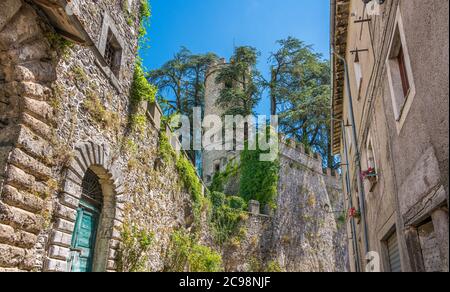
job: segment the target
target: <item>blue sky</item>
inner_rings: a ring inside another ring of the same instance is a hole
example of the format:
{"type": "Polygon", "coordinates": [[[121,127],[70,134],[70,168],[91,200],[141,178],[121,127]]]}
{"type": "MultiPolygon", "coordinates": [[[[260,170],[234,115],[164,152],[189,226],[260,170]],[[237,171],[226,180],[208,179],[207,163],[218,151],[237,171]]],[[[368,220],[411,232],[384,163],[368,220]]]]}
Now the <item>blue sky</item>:
{"type": "MultiPolygon", "coordinates": [[[[329,58],[329,0],[166,0],[151,0],[152,10],[151,26],[148,30],[150,41],[150,48],[142,51],[141,56],[147,69],[153,69],[158,68],[173,56],[181,46],[185,46],[195,53],[213,52],[222,57],[228,58],[232,55],[234,46],[248,45],[256,47],[261,53],[259,68],[266,77],[270,69],[266,61],[271,52],[277,48],[275,41],[291,36],[296,37],[313,46],[316,51],[323,54],[325,58],[329,58]]],[[[264,97],[256,111],[261,114],[269,114],[269,101],[264,97]]]]}

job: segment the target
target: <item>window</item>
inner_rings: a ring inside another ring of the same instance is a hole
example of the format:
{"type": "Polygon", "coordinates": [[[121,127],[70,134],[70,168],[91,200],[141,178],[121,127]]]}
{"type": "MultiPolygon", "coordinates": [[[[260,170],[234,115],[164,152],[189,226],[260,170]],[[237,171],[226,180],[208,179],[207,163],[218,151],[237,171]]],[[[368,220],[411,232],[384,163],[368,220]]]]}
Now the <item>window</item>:
{"type": "Polygon", "coordinates": [[[406,99],[410,89],[410,85],[407,74],[405,62],[405,58],[404,54],[403,47],[401,47],[398,54],[397,58],[397,62],[399,67],[399,71],[402,84],[403,94],[404,99],[406,99]]]}
{"type": "Polygon", "coordinates": [[[398,245],[398,241],[396,231],[394,231],[392,235],[386,240],[387,254],[388,258],[389,270],[391,272],[402,272],[401,264],[400,253],[398,245]]]}
{"type": "Polygon", "coordinates": [[[406,43],[400,11],[398,10],[396,24],[392,38],[387,60],[387,69],[388,79],[391,95],[395,119],[397,122],[398,131],[400,131],[408,113],[415,95],[415,88],[414,84],[411,64],[406,43]]]}
{"type": "Polygon", "coordinates": [[[96,62],[103,71],[110,79],[110,80],[117,89],[120,90],[120,82],[121,69],[124,58],[125,53],[124,48],[125,48],[124,43],[118,31],[112,18],[107,14],[105,14],[104,17],[102,29],[98,45],[98,49],[103,57],[104,62],[96,62]]]}
{"type": "Polygon", "coordinates": [[[376,161],[374,153],[373,142],[372,138],[370,135],[368,136],[366,152],[367,158],[367,167],[368,169],[371,168],[375,170],[375,173],[377,170],[376,161]]]}
{"type": "Polygon", "coordinates": [[[220,161],[216,161],[215,163],[214,161],[214,173],[217,174],[215,173],[220,173],[221,166],[220,161]]]}
{"type": "Polygon", "coordinates": [[[122,50],[116,38],[113,34],[111,30],[109,30],[105,48],[105,52],[104,57],[107,64],[116,77],[119,75],[122,55],[122,50]]]}

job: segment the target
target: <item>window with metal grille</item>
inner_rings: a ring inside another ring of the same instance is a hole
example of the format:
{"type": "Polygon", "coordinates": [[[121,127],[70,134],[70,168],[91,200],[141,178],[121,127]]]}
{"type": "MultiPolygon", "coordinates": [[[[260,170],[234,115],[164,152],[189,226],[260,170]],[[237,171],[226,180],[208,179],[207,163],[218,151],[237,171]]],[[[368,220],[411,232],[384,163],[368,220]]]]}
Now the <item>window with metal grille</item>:
{"type": "Polygon", "coordinates": [[[88,169],[82,181],[82,199],[96,208],[101,208],[103,204],[103,194],[101,185],[98,177],[92,170],[88,169]]]}
{"type": "Polygon", "coordinates": [[[109,29],[105,47],[105,52],[104,57],[107,64],[116,77],[119,75],[122,56],[122,49],[119,43],[114,35],[111,30],[110,31],[109,29]]]}

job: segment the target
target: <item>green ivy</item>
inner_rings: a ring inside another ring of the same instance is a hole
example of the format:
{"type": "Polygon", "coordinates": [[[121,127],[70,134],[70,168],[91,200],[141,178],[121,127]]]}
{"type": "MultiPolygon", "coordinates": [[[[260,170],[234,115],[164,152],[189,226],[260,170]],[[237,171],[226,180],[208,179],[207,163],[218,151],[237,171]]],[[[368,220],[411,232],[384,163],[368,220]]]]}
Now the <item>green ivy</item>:
{"type": "Polygon", "coordinates": [[[174,163],[182,183],[185,188],[192,196],[193,204],[194,215],[196,223],[199,223],[200,218],[202,209],[205,203],[205,200],[203,194],[203,187],[194,167],[190,161],[183,154],[177,155],[169,142],[165,132],[161,132],[160,136],[160,140],[158,153],[164,163],[174,163]]]}
{"type": "Polygon", "coordinates": [[[188,257],[188,264],[190,272],[218,272],[222,270],[222,258],[220,254],[208,247],[196,244],[191,247],[190,253],[188,257]]]}
{"type": "Polygon", "coordinates": [[[151,17],[151,8],[149,3],[148,0],[140,0],[140,5],[139,16],[140,22],[139,33],[139,37],[142,38],[146,35],[146,26],[150,17],[151,17]]]}
{"type": "Polygon", "coordinates": [[[158,90],[157,87],[149,83],[145,76],[144,70],[140,60],[136,62],[131,91],[131,99],[134,104],[144,101],[155,102],[155,98],[158,90]]]}
{"type": "Polygon", "coordinates": [[[151,246],[154,236],[152,232],[138,229],[137,225],[125,223],[122,227],[121,238],[121,243],[117,257],[117,268],[119,272],[138,272],[145,271],[145,267],[148,260],[148,256],[147,254],[151,246]]]}
{"type": "Polygon", "coordinates": [[[212,207],[210,223],[216,242],[220,245],[222,245],[235,234],[241,220],[245,219],[246,213],[247,205],[243,198],[234,196],[226,196],[225,194],[218,192],[211,192],[209,196],[212,207]]]}
{"type": "Polygon", "coordinates": [[[196,238],[184,231],[176,231],[172,234],[169,247],[167,251],[164,268],[164,272],[182,272],[186,271],[191,272],[218,272],[222,270],[222,258],[220,254],[208,247],[198,244],[196,238]]]}
{"type": "Polygon", "coordinates": [[[249,150],[246,144],[245,150],[241,152],[241,167],[240,190],[240,194],[247,202],[251,200],[256,200],[260,202],[262,206],[267,205],[273,208],[276,208],[275,201],[277,196],[277,192],[279,176],[279,160],[272,161],[260,161],[260,154],[265,153],[258,148],[257,150],[249,150]]]}
{"type": "Polygon", "coordinates": [[[239,173],[239,165],[236,163],[229,163],[227,166],[225,171],[218,173],[214,175],[212,183],[209,189],[213,192],[215,191],[218,192],[224,192],[224,189],[230,178],[237,176],[239,173]]]}
{"type": "Polygon", "coordinates": [[[198,177],[195,169],[191,162],[183,155],[179,155],[176,162],[176,166],[178,173],[181,177],[184,186],[191,195],[193,200],[194,217],[195,217],[197,223],[198,223],[201,215],[201,211],[204,203],[202,190],[203,188],[201,183],[198,177]]]}

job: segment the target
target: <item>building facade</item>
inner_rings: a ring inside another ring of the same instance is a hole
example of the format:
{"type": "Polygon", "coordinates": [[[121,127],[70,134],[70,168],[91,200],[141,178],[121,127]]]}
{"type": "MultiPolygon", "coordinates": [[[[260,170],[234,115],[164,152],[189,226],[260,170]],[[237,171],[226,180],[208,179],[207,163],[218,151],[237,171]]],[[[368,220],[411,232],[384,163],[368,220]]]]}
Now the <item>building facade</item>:
{"type": "Polygon", "coordinates": [[[153,233],[152,245],[145,253],[146,260],[139,269],[146,271],[160,271],[164,269],[165,255],[173,230],[192,227],[192,195],[181,187],[180,177],[174,166],[162,162],[159,153],[161,129],[161,111],[157,105],[143,102],[133,105],[130,92],[134,79],[140,25],[141,0],[94,1],[2,0],[0,4],[0,271],[108,271],[127,270],[123,260],[118,262],[119,247],[123,241],[123,230],[153,233]]]}
{"type": "Polygon", "coordinates": [[[449,237],[448,197],[449,137],[449,96],[448,21],[449,1],[396,0],[376,1],[346,0],[332,0],[331,4],[332,18],[331,30],[333,77],[332,127],[333,151],[341,155],[345,195],[349,212],[348,229],[351,271],[367,271],[376,270],[398,272],[448,271],[449,237]]]}

